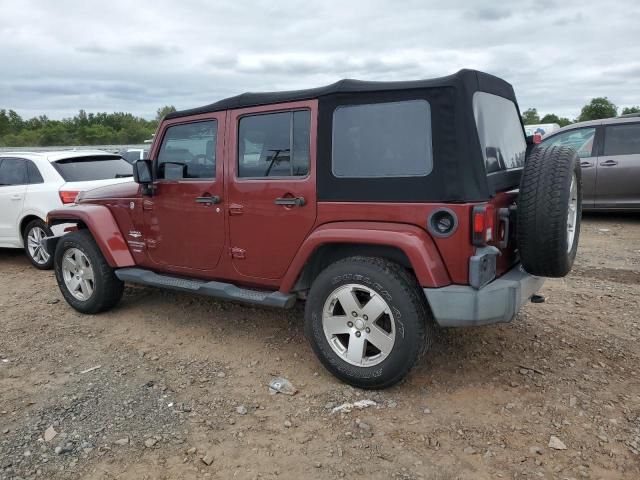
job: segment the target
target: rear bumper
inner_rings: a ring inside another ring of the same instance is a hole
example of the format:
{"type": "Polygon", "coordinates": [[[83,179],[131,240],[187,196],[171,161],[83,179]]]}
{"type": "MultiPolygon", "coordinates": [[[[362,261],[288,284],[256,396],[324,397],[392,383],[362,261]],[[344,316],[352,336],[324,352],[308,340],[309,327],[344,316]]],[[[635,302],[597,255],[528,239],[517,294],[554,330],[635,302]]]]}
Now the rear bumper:
{"type": "Polygon", "coordinates": [[[535,277],[525,272],[521,265],[517,265],[507,273],[480,289],[475,289],[469,286],[455,285],[439,288],[425,288],[424,291],[436,321],[441,327],[452,327],[475,326],[499,323],[510,322],[515,316],[523,304],[527,302],[542,286],[545,278],[535,277]]]}

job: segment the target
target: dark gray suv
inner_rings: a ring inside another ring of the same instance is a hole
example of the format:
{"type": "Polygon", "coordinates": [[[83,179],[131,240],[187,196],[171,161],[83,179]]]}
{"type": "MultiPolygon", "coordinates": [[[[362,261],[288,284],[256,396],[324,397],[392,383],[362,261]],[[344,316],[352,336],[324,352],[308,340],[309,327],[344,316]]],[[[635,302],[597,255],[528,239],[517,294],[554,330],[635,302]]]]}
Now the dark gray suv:
{"type": "Polygon", "coordinates": [[[573,124],[556,131],[544,138],[542,143],[546,146],[567,146],[576,150],[580,158],[583,187],[583,210],[626,211],[640,211],[640,115],[632,115],[573,124]]]}

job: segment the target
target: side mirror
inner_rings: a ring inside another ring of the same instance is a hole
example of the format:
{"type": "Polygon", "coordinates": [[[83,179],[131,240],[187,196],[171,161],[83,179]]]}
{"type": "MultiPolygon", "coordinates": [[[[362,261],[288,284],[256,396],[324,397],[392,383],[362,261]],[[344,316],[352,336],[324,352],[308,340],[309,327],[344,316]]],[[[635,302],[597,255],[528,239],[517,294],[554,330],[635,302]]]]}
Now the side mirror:
{"type": "Polygon", "coordinates": [[[152,173],[152,162],[146,158],[142,160],[137,160],[133,165],[133,177],[135,182],[144,185],[148,185],[153,182],[152,173]]]}

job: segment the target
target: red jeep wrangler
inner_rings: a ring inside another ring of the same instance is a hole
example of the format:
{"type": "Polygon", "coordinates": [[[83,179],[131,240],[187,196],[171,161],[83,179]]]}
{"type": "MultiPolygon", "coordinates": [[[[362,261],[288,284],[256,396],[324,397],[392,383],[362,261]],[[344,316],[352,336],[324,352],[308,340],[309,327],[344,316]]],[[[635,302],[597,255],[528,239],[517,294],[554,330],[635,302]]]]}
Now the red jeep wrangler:
{"type": "Polygon", "coordinates": [[[432,341],[435,326],[469,326],[511,321],[521,307],[543,284],[542,276],[565,276],[572,266],[580,234],[581,172],[575,151],[559,147],[541,148],[526,139],[513,89],[507,82],[482,72],[464,70],[453,75],[431,80],[404,82],[369,82],[344,80],[322,88],[278,93],[247,93],[199,108],[169,114],[160,124],[149,159],[134,164],[135,181],[80,193],[75,205],[49,212],[48,224],[74,223],[69,234],[44,240],[48,251],[54,254],[56,279],[67,302],[79,312],[95,313],[111,309],[122,297],[124,281],[202,294],[222,299],[280,308],[291,308],[298,299],[306,300],[305,332],[321,361],[336,377],[361,388],[386,388],[402,379],[432,341]]]}

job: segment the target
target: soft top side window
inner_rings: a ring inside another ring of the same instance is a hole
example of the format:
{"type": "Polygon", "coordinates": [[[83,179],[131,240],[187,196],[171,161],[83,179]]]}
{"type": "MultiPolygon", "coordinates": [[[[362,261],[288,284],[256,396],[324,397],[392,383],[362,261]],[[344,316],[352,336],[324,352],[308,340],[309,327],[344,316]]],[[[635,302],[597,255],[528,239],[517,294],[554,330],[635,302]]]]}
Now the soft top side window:
{"type": "Polygon", "coordinates": [[[491,173],[523,167],[526,154],[526,142],[518,111],[513,101],[493,94],[478,91],[473,94],[473,107],[476,125],[484,159],[487,173],[491,173]]]}
{"type": "Polygon", "coordinates": [[[182,179],[215,178],[216,160],[217,120],[208,120],[184,124],[173,125],[167,128],[157,157],[157,173],[159,179],[176,180],[182,179]]]}
{"type": "Polygon", "coordinates": [[[425,100],[409,100],[404,101],[342,106],[335,109],[333,116],[332,151],[332,172],[335,177],[358,178],[403,177],[426,176],[433,170],[431,114],[430,104],[425,100]]]}

